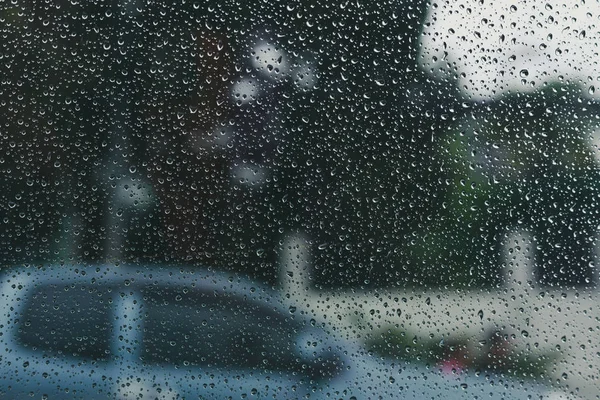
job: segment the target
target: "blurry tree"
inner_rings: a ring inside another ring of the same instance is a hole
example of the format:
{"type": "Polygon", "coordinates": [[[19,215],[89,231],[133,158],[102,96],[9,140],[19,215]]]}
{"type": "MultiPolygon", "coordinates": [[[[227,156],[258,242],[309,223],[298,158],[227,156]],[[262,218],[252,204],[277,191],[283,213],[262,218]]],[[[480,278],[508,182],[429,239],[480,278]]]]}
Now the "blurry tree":
{"type": "Polygon", "coordinates": [[[438,202],[433,191],[436,160],[431,157],[437,122],[449,116],[453,97],[449,86],[425,79],[416,67],[416,51],[426,5],[392,2],[375,5],[358,4],[336,5],[320,2],[291,5],[280,1],[245,5],[211,4],[174,10],[170,5],[155,3],[145,11],[148,35],[146,63],[148,72],[145,100],[149,168],[161,200],[168,239],[177,258],[276,277],[278,242],[289,229],[302,230],[315,240],[315,264],[320,282],[339,282],[337,276],[351,270],[347,284],[386,282],[390,273],[400,280],[393,255],[397,250],[397,242],[409,240],[438,202]],[[284,60],[275,60],[273,67],[281,70],[275,79],[261,79],[261,72],[251,62],[254,46],[261,41],[281,52],[284,60]],[[231,170],[241,164],[252,168],[257,163],[268,169],[267,183],[261,188],[249,189],[235,180],[231,170]],[[231,87],[250,78],[262,94],[248,103],[235,98],[231,87]],[[231,134],[235,137],[224,150],[217,138],[231,134]],[[305,74],[314,74],[315,86],[305,84],[305,74]]]}
{"type": "Polygon", "coordinates": [[[418,42],[426,5],[412,2],[392,2],[375,4],[349,3],[343,8],[317,12],[322,19],[314,24],[314,31],[301,26],[299,38],[305,37],[318,56],[318,86],[313,91],[297,95],[292,101],[287,138],[278,164],[286,187],[280,208],[282,217],[289,225],[309,233],[313,240],[315,277],[320,285],[338,285],[342,282],[352,286],[420,284],[409,265],[411,260],[403,250],[415,237],[426,230],[431,216],[441,203],[439,177],[444,176],[434,150],[442,126],[454,117],[456,98],[452,84],[428,79],[417,67],[418,42]]]}
{"type": "MultiPolygon", "coordinates": [[[[437,276],[455,284],[475,286],[504,284],[506,278],[502,264],[506,262],[503,247],[511,230],[532,231],[535,257],[532,261],[539,283],[558,286],[589,285],[593,282],[596,236],[599,223],[597,198],[600,190],[600,170],[595,162],[589,138],[597,126],[594,115],[595,105],[579,98],[581,89],[557,84],[534,93],[508,95],[496,102],[474,107],[458,120],[439,143],[438,153],[444,161],[445,169],[449,175],[443,205],[438,211],[430,227],[411,248],[415,258],[438,269],[437,276]]],[[[428,281],[424,275],[418,279],[428,281]]]]}
{"type": "Polygon", "coordinates": [[[3,264],[8,265],[24,262],[52,262],[74,256],[81,261],[98,261],[106,257],[108,246],[108,214],[119,212],[109,209],[109,199],[113,194],[115,177],[112,172],[117,164],[121,169],[133,163],[132,140],[123,136],[134,136],[137,126],[125,104],[136,102],[140,88],[135,69],[136,58],[135,47],[130,40],[136,31],[131,28],[135,21],[131,17],[136,12],[115,1],[98,1],[85,3],[65,1],[45,3],[24,0],[4,5],[1,12],[3,57],[1,99],[5,156],[1,167],[4,191],[2,240],[3,264]]]}
{"type": "Polygon", "coordinates": [[[594,107],[565,86],[544,89],[533,95],[513,94],[493,103],[472,104],[462,100],[453,81],[435,81],[418,68],[419,37],[428,5],[424,2],[390,1],[381,3],[257,2],[240,5],[233,2],[184,3],[102,0],[86,3],[60,0],[51,4],[24,0],[7,4],[0,10],[2,42],[2,85],[0,89],[2,200],[0,207],[3,265],[36,261],[48,262],[73,255],[77,261],[97,261],[112,257],[132,260],[185,262],[246,271],[274,282],[283,235],[291,230],[306,232],[313,241],[312,261],[318,285],[496,285],[502,283],[501,248],[507,230],[524,228],[534,232],[540,280],[547,284],[584,284],[591,279],[596,228],[597,168],[586,144],[594,107]]]}

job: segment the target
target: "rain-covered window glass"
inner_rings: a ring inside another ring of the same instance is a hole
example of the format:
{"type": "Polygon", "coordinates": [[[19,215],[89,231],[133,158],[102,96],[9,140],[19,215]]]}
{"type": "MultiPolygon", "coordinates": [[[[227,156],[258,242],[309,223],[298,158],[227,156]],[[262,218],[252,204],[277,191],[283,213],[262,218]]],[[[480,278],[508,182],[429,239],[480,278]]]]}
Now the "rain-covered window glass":
{"type": "Polygon", "coordinates": [[[561,2],[466,0],[304,1],[0,0],[0,348],[0,398],[369,398],[596,398],[599,391],[600,139],[599,1],[594,0],[561,2]]]}

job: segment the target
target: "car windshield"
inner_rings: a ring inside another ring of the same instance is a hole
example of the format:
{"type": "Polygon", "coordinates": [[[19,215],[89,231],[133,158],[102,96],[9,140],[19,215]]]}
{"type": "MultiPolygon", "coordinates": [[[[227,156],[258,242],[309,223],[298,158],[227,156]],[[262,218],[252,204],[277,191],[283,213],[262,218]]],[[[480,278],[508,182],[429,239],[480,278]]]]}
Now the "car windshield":
{"type": "Polygon", "coordinates": [[[600,179],[600,71],[598,64],[600,4],[594,1],[557,2],[460,0],[430,1],[274,1],[10,0],[0,5],[0,346],[0,397],[148,398],[333,397],[375,398],[434,397],[445,391],[451,399],[482,396],[596,399],[598,392],[599,351],[600,179]]]}

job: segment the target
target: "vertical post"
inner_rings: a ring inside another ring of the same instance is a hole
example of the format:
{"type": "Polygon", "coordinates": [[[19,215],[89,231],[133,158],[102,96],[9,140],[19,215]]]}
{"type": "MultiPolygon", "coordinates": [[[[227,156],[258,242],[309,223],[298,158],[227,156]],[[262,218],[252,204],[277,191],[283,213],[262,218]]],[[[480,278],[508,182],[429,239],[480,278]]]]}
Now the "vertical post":
{"type": "Polygon", "coordinates": [[[125,364],[128,362],[138,363],[141,349],[142,331],[142,300],[140,294],[130,294],[118,295],[115,299],[115,316],[113,330],[113,337],[111,341],[111,351],[116,359],[125,364]]]}
{"type": "Polygon", "coordinates": [[[504,254],[505,277],[507,286],[511,288],[518,288],[523,289],[528,285],[535,283],[534,259],[535,255],[534,240],[533,236],[529,231],[521,229],[509,231],[506,235],[506,240],[503,247],[504,254]]]}
{"type": "Polygon", "coordinates": [[[285,295],[289,295],[289,298],[299,298],[306,295],[311,289],[311,281],[310,258],[309,252],[310,246],[308,238],[305,234],[296,233],[294,234],[289,234],[285,237],[283,247],[280,264],[280,282],[281,288],[285,295]]]}

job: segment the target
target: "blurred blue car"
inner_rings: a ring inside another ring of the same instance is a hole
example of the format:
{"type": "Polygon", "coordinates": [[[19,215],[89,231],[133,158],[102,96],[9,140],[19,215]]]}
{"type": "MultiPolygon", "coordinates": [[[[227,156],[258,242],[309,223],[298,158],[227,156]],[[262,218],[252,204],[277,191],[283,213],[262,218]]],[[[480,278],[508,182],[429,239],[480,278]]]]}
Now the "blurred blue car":
{"type": "Polygon", "coordinates": [[[22,268],[6,272],[1,282],[0,313],[0,398],[5,399],[275,399],[474,399],[515,399],[564,398],[546,392],[543,386],[526,385],[510,380],[489,380],[473,376],[447,377],[434,370],[379,359],[370,355],[358,345],[331,332],[302,312],[285,306],[277,292],[236,276],[198,269],[120,266],[78,267],[55,266],[42,268],[22,268]]]}

